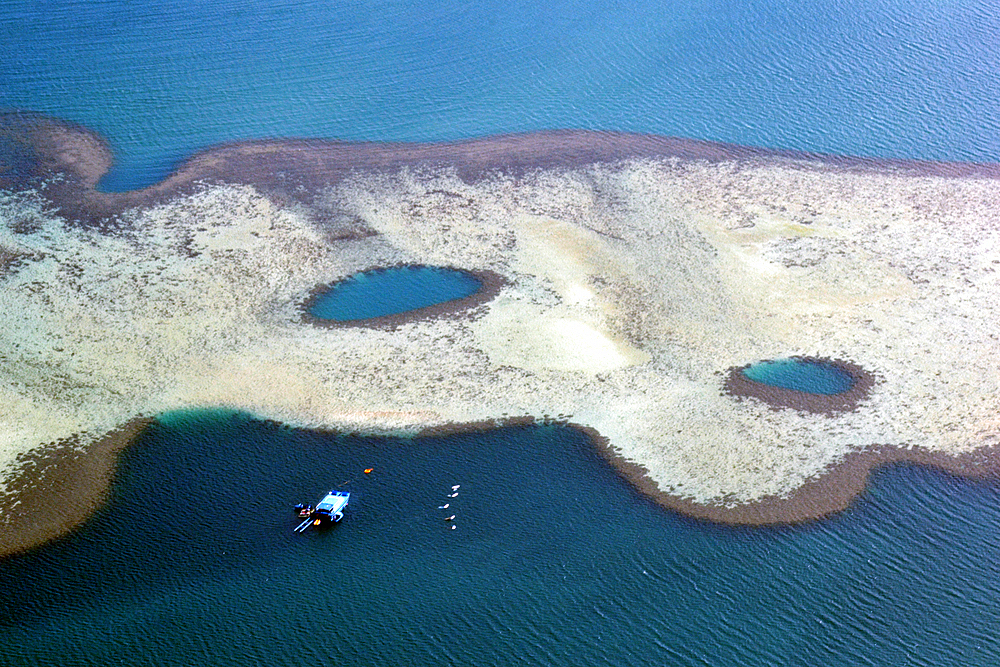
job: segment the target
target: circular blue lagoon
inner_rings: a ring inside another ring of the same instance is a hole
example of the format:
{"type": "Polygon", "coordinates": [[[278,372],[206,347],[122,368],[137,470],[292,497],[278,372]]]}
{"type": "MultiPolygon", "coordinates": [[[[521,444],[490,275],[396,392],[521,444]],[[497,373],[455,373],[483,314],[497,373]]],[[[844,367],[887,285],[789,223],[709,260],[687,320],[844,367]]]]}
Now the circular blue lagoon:
{"type": "Polygon", "coordinates": [[[775,408],[789,408],[803,411],[830,415],[839,412],[854,410],[868,397],[877,380],[876,376],[859,365],[850,361],[808,357],[792,357],[758,362],[729,369],[724,380],[724,392],[739,399],[746,398],[763,401],[775,408]]]}
{"type": "Polygon", "coordinates": [[[308,307],[309,316],[331,322],[349,322],[387,317],[450,303],[472,296],[483,288],[483,281],[470,272],[448,268],[406,265],[357,273],[318,292],[308,307]]]}
{"type": "Polygon", "coordinates": [[[828,361],[803,358],[789,358],[761,362],[748,366],[741,371],[750,381],[788,390],[828,396],[850,391],[855,386],[855,378],[849,371],[840,365],[828,361]]]}

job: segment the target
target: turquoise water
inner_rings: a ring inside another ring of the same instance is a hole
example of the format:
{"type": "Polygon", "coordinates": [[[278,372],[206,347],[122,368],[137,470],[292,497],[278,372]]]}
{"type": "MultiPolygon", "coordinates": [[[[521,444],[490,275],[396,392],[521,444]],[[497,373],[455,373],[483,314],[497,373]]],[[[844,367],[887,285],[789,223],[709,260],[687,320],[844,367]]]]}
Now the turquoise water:
{"type": "Polygon", "coordinates": [[[657,508],[617,476],[578,433],[562,426],[539,426],[416,441],[323,435],[280,428],[234,413],[173,415],[147,433],[126,456],[110,505],[79,533],[34,554],[0,562],[0,665],[118,664],[417,665],[977,665],[995,664],[1000,652],[999,490],[910,466],[877,473],[869,490],[851,510],[831,520],[798,528],[740,529],[695,522],[657,508]],[[353,491],[345,520],[327,532],[294,535],[293,503],[316,500],[333,485],[353,491]],[[458,497],[447,499],[453,484],[461,484],[458,497]],[[456,531],[442,518],[454,513],[456,531]]]}
{"type": "Polygon", "coordinates": [[[313,316],[320,319],[342,322],[362,320],[407,312],[471,296],[481,288],[481,282],[471,274],[460,270],[423,266],[401,266],[357,273],[335,284],[317,296],[308,311],[313,316]]]}
{"type": "Polygon", "coordinates": [[[221,141],[280,136],[321,136],[352,140],[435,141],[531,130],[570,128],[637,131],[760,146],[871,156],[1000,162],[1000,120],[995,112],[1000,68],[1000,14],[991,1],[915,0],[680,0],[676,2],[596,0],[433,2],[425,0],[313,0],[216,3],[59,0],[7,0],[0,9],[0,39],[13,59],[0,68],[0,106],[46,112],[92,127],[108,136],[121,162],[104,182],[105,189],[125,189],[155,182],[189,153],[221,141]]]}
{"type": "Polygon", "coordinates": [[[815,394],[832,395],[850,390],[855,382],[851,374],[832,364],[814,360],[789,358],[755,363],[741,372],[752,381],[780,388],[815,394]]]}

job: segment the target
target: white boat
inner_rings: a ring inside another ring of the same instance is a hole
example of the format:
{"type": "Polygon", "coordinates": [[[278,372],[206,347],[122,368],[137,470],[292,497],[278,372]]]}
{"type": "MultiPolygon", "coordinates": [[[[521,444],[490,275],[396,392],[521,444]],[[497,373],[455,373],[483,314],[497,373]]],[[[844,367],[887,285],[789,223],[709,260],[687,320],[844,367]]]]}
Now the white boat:
{"type": "Polygon", "coordinates": [[[322,527],[341,521],[344,516],[344,511],[350,499],[350,493],[346,491],[331,490],[314,508],[298,504],[295,508],[300,517],[306,518],[295,528],[294,532],[303,532],[311,526],[322,527]]]}
{"type": "Polygon", "coordinates": [[[322,499],[317,505],[313,513],[313,518],[321,521],[338,522],[343,518],[343,509],[347,506],[350,497],[350,493],[346,491],[339,491],[333,490],[322,499]]]}

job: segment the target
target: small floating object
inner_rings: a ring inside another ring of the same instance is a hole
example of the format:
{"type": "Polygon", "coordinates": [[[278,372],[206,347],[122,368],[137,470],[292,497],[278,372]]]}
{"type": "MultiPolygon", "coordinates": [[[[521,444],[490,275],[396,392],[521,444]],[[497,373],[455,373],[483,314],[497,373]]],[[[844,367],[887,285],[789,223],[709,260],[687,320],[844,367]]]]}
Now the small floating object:
{"type": "Polygon", "coordinates": [[[448,497],[452,498],[457,497],[458,493],[456,492],[451,494],[448,497]]]}
{"type": "Polygon", "coordinates": [[[450,505],[450,504],[447,503],[443,505],[438,507],[438,509],[448,509],[450,505]]]}
{"type": "Polygon", "coordinates": [[[372,473],[374,469],[372,468],[368,468],[364,469],[364,471],[365,474],[370,474],[372,473]]]}
{"type": "Polygon", "coordinates": [[[452,489],[452,491],[457,491],[460,487],[460,485],[456,484],[451,487],[452,489]]]}
{"type": "Polygon", "coordinates": [[[452,524],[451,527],[452,530],[454,530],[458,527],[456,525],[452,524]]]}
{"type": "Polygon", "coordinates": [[[455,519],[455,515],[452,515],[444,518],[445,521],[452,521],[455,519]]]}

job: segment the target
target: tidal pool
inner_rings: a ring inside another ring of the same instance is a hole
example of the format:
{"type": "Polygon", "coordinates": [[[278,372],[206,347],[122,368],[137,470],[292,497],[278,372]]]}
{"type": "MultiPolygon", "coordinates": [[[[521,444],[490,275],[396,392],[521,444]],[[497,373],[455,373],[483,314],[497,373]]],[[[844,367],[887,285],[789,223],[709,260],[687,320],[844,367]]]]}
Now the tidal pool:
{"type": "Polygon", "coordinates": [[[462,299],[474,295],[482,286],[482,282],[469,272],[450,268],[405,265],[394,267],[360,272],[334,284],[316,294],[308,308],[308,313],[317,319],[335,322],[347,322],[372,319],[406,313],[462,299]]]}
{"type": "Polygon", "coordinates": [[[782,389],[829,396],[849,391],[854,385],[856,380],[846,369],[827,361],[805,358],[790,358],[758,362],[744,369],[741,372],[750,380],[782,389]]]}

